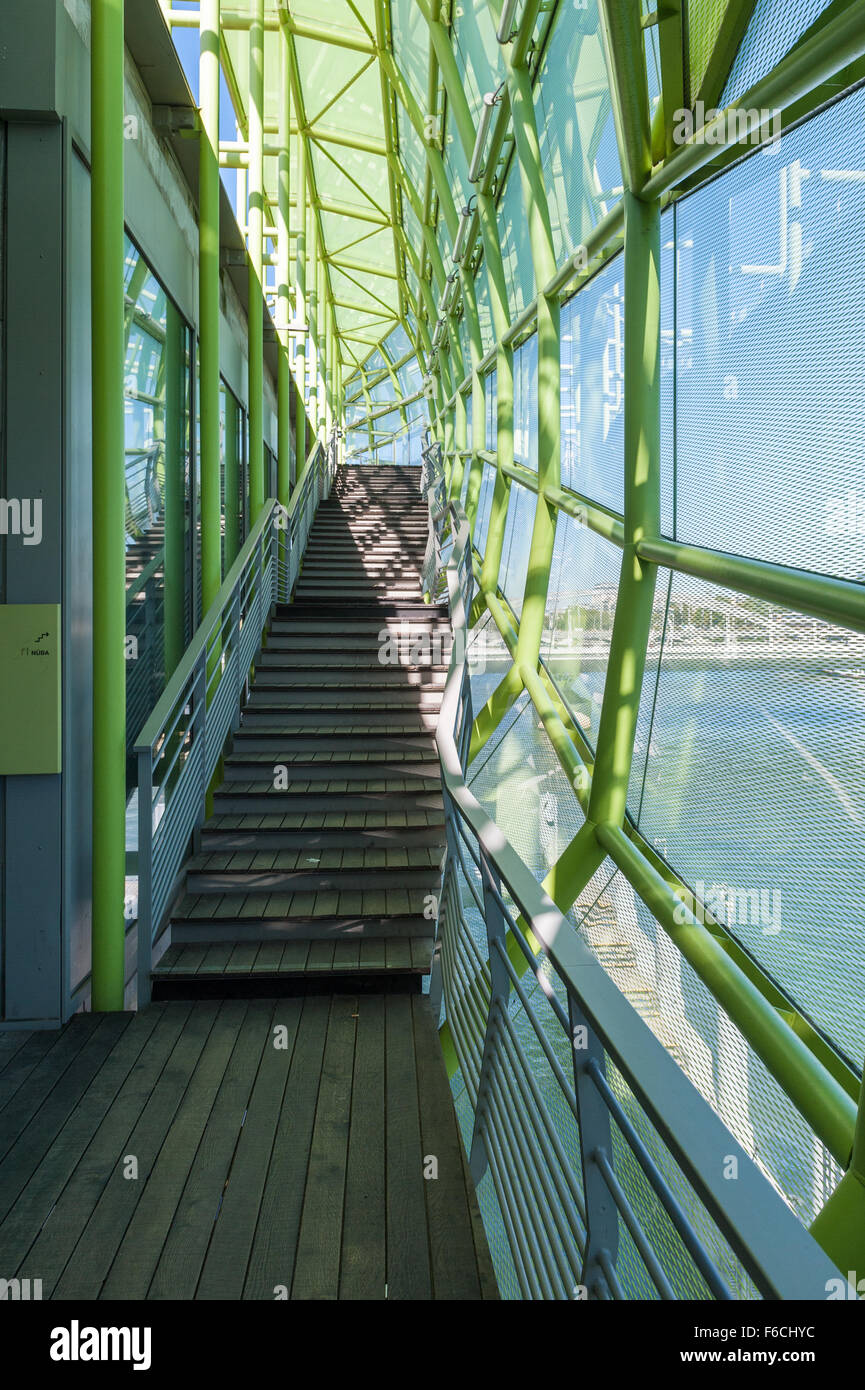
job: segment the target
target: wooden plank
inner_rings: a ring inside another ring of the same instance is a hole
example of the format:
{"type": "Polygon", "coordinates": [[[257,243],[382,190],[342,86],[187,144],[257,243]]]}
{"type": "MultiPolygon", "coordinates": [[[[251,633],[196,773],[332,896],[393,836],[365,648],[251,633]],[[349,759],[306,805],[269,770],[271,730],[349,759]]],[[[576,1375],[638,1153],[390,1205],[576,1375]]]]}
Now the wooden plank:
{"type": "MultiPolygon", "coordinates": [[[[76,1047],[71,1061],[45,1096],[38,1108],[29,1115],[25,1124],[16,1131],[0,1165],[0,1220],[5,1217],[57,1135],[89,1086],[113,1047],[130,1023],[131,1014],[98,1015],[96,1025],[88,1034],[82,1047],[76,1047]]],[[[14,1100],[7,1108],[4,1118],[4,1126],[14,1122],[14,1116],[22,1112],[14,1100]]]]}
{"type": "Polygon", "coordinates": [[[334,970],[348,970],[357,969],[360,955],[360,939],[346,939],[334,942],[333,958],[332,965],[334,970]]]}
{"type": "Polygon", "coordinates": [[[432,1291],[429,1264],[422,1152],[415,1064],[411,1003],[409,996],[394,994],[386,996],[385,1005],[387,1216],[387,1252],[388,1298],[401,1300],[430,1299],[432,1291]]]}
{"type": "Polygon", "coordinates": [[[365,937],[361,940],[359,968],[369,970],[383,970],[386,964],[385,947],[385,940],[381,938],[369,938],[365,937]]]}
{"type": "Polygon", "coordinates": [[[356,1003],[350,996],[336,995],[331,999],[329,1019],[306,1183],[291,1297],[295,1299],[334,1300],[338,1297],[345,1183],[351,1113],[352,1085],[356,1027],[356,1003]]]}
{"type": "Polygon", "coordinates": [[[334,942],[326,940],[314,940],[309,943],[309,950],[306,962],[306,969],[307,973],[327,971],[332,969],[334,953],[334,942]]]}
{"type": "MultiPolygon", "coordinates": [[[[46,1151],[0,1227],[0,1247],[4,1267],[13,1273],[37,1237],[66,1185],[144,1050],[160,1016],[158,1010],[149,1010],[132,1018],[46,1151]]],[[[33,1122],[39,1124],[44,1112],[44,1106],[33,1122]]]]}
{"type": "Polygon", "coordinates": [[[437,1177],[424,1182],[431,1267],[434,1296],[439,1299],[462,1300],[478,1299],[481,1295],[473,1235],[461,1156],[461,1146],[451,1094],[437,1034],[430,1012],[428,999],[416,995],[411,999],[422,1145],[425,1155],[437,1159],[437,1177]]]}
{"type": "Polygon", "coordinates": [[[149,1094],[135,1097],[139,1104],[137,1112],[125,1107],[130,1123],[124,1139],[110,1154],[100,1151],[102,1160],[98,1168],[101,1188],[89,1216],[79,1224],[80,1237],[55,1283],[52,1298],[95,1299],[99,1294],[118,1245],[131,1220],[176,1111],[181,1102],[197,1062],[205,1046],[218,1009],[218,1004],[203,1003],[192,1009],[180,1005],[182,1025],[173,1047],[149,1094]],[[138,1178],[125,1177],[126,1159],[137,1159],[138,1178]]]}
{"type": "Polygon", "coordinates": [[[260,948],[260,942],[250,942],[248,943],[239,943],[233,948],[226,970],[235,973],[252,973],[260,948]]]}
{"type": "Polygon", "coordinates": [[[352,1093],[352,1109],[346,1175],[339,1294],[340,1299],[367,1300],[384,1299],[387,1276],[385,1170],[385,1117],[384,998],[376,995],[361,995],[356,1002],[356,1036],[352,1093]]]}
{"type": "Polygon", "coordinates": [[[196,1290],[232,1169],[232,1161],[247,1115],[254,1084],[262,1059],[272,1049],[270,1027],[273,1010],[272,1001],[251,1001],[237,1033],[236,1040],[188,1174],[147,1294],[147,1298],[170,1299],[191,1298],[196,1290]]]}
{"type": "Polygon", "coordinates": [[[166,970],[172,974],[194,975],[204,961],[208,947],[203,944],[182,944],[169,950],[176,952],[166,967],[163,957],[156,967],[157,973],[166,970]]]}
{"type": "Polygon", "coordinates": [[[142,1299],[146,1297],[190,1172],[190,1164],[200,1142],[234,1048],[248,1007],[247,1001],[227,1000],[222,1004],[177,1111],[171,1122],[155,1162],[149,1170],[143,1191],[117,1250],[100,1295],[105,1298],[142,1299]]]}
{"type": "Polygon", "coordinates": [[[33,1038],[41,1035],[24,1029],[7,1030],[0,1032],[0,1075],[18,1051],[33,1038]]]}
{"type": "MultiPolygon", "coordinates": [[[[59,1034],[46,1030],[32,1050],[39,1056],[36,1066],[26,1071],[26,1085],[18,1084],[11,1089],[0,1116],[0,1159],[6,1153],[80,1050],[84,1047],[99,1022],[99,1017],[91,1013],[76,1015],[59,1034]]],[[[16,1070],[16,1079],[21,1075],[16,1070]]]]}
{"type": "Polygon", "coordinates": [[[278,1290],[291,1290],[298,1235],[300,1229],[304,1190],[328,1025],[329,999],[312,996],[305,999],[261,1201],[260,1212],[243,1291],[244,1299],[275,1299],[278,1290]]]}
{"type": "MultiPolygon", "coordinates": [[[[31,1034],[24,1030],[0,1034],[0,1041],[10,1040],[18,1044],[16,1048],[7,1048],[5,1065],[0,1075],[0,1112],[34,1072],[46,1056],[58,1044],[59,1036],[54,1030],[45,1029],[31,1034]]],[[[6,1132],[6,1124],[2,1123],[3,1132],[6,1132]]]]}
{"type": "Polygon", "coordinates": [[[283,943],[279,941],[262,943],[252,969],[254,974],[265,972],[274,973],[278,972],[283,953],[283,943]]]}
{"type": "Polygon", "coordinates": [[[301,972],[305,969],[310,943],[306,940],[287,941],[284,945],[279,968],[280,972],[291,973],[301,972]]]}
{"type": "Polygon", "coordinates": [[[237,1300],[241,1298],[254,1239],[259,1213],[302,1011],[302,1001],[298,999],[278,1000],[273,1007],[267,1039],[241,1131],[196,1292],[197,1299],[237,1300]]]}
{"type": "Polygon", "coordinates": [[[198,975],[218,975],[225,972],[233,949],[230,944],[214,944],[207,947],[205,956],[198,969],[198,975]]]}
{"type": "Polygon", "coordinates": [[[410,942],[408,938],[386,938],[385,951],[386,966],[390,970],[410,970],[412,963],[410,942]]]}

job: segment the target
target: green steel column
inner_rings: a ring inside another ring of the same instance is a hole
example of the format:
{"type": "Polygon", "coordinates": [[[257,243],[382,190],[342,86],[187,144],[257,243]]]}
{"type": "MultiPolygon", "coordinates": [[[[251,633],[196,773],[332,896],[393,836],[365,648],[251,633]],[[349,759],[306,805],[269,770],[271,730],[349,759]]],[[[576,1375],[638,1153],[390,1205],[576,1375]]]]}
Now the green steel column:
{"type": "Polygon", "coordinates": [[[284,507],[288,505],[291,487],[291,427],[290,292],[290,48],[288,31],[284,25],[279,30],[280,54],[280,90],[277,224],[278,228],[277,251],[278,260],[277,275],[278,308],[277,317],[279,343],[278,372],[278,435],[277,498],[284,507]]]}
{"type": "Polygon", "coordinates": [[[462,452],[467,448],[467,418],[466,403],[462,393],[458,391],[455,399],[453,411],[453,454],[448,492],[449,497],[457,498],[461,497],[465,459],[462,452]]]}
{"type": "Polygon", "coordinates": [[[514,416],[513,353],[512,348],[499,344],[496,355],[497,471],[492,500],[481,574],[481,593],[495,592],[500,571],[508,507],[510,498],[511,478],[503,472],[504,466],[514,464],[514,416]]]}
{"type": "Polygon", "coordinates": [[[319,252],[316,267],[316,297],[318,384],[317,403],[318,409],[317,432],[319,439],[324,438],[326,410],[325,398],[327,365],[326,360],[326,322],[327,310],[326,306],[323,249],[320,236],[316,234],[316,244],[319,252]]]}
{"type": "Polygon", "coordinates": [[[125,562],[124,255],[124,25],[123,0],[94,0],[91,9],[91,170],[93,597],[93,850],[92,873],[92,1008],[96,1011],[123,1010],[126,941],[124,932],[126,763],[125,562]]]}
{"type": "Polygon", "coordinates": [[[227,573],[237,556],[241,545],[239,504],[239,494],[240,480],[238,447],[239,415],[237,403],[231,392],[226,389],[224,396],[225,423],[224,430],[224,566],[227,573]]]}
{"type": "Polygon", "coordinates": [[[185,342],[186,330],[181,316],[171,301],[167,299],[165,355],[165,517],[164,558],[164,642],[166,679],[171,677],[179,662],[185,647],[186,551],[185,543],[186,509],[184,451],[184,425],[187,407],[185,342]]]}
{"type": "Polygon", "coordinates": [[[305,337],[307,317],[306,292],[306,219],[307,197],[306,146],[304,135],[298,130],[297,141],[297,163],[298,169],[297,212],[295,333],[296,349],[295,366],[298,395],[295,419],[297,469],[299,475],[307,455],[306,438],[306,348],[305,337]]]}
{"type": "Polygon", "coordinates": [[[248,320],[249,336],[249,448],[250,524],[255,525],[265,501],[263,422],[263,225],[264,203],[263,170],[264,46],[264,0],[251,0],[251,22],[249,34],[249,87],[248,244],[249,266],[248,320]]]}
{"type": "Polygon", "coordinates": [[[199,92],[201,128],[199,146],[200,176],[199,201],[199,332],[200,336],[199,397],[201,470],[201,555],[203,612],[207,610],[221,584],[220,413],[219,314],[220,288],[219,255],[219,210],[220,188],[218,156],[219,100],[219,0],[202,0],[200,11],[200,63],[199,92]]]}
{"type": "MultiPolygon", "coordinates": [[[[483,603],[483,592],[495,589],[500,566],[505,523],[510,493],[510,479],[502,473],[502,464],[513,462],[513,350],[501,344],[509,325],[509,302],[494,200],[489,191],[490,170],[476,189],[478,219],[483,245],[494,332],[499,345],[497,352],[497,475],[492,502],[480,589],[474,614],[476,621],[483,603]]],[[[476,130],[447,29],[434,14],[427,0],[417,0],[427,22],[465,159],[471,161],[475,143],[476,130]]],[[[477,494],[482,476],[482,462],[473,460],[467,500],[467,510],[474,529],[477,512],[477,494]]],[[[485,448],[485,425],[476,416],[486,407],[473,400],[473,448],[485,448]]],[[[480,384],[485,398],[485,383],[480,384]]]]}
{"type": "Polygon", "coordinates": [[[864,1277],[862,1272],[865,1267],[865,1080],[863,1080],[859,1101],[852,1153],[848,1170],[810,1227],[813,1236],[845,1275],[854,1270],[853,1281],[858,1285],[857,1292],[862,1288],[858,1281],[864,1277]]]}
{"type": "Polygon", "coordinates": [[[308,278],[308,298],[309,390],[309,419],[314,437],[318,438],[318,381],[319,377],[318,354],[318,224],[314,209],[308,210],[311,214],[311,223],[309,245],[308,278]]]}
{"type": "Polygon", "coordinates": [[[478,509],[480,489],[484,465],[479,453],[486,449],[486,400],[485,379],[475,366],[472,373],[472,430],[471,447],[472,451],[466,495],[465,509],[471,534],[474,532],[478,509]]]}
{"type": "Polygon", "coordinates": [[[610,90],[621,166],[626,185],[636,194],[642,189],[652,170],[651,129],[644,35],[640,22],[640,8],[636,5],[621,4],[618,0],[599,0],[599,10],[610,78],[610,90]]]}
{"type": "Polygon", "coordinates": [[[660,206],[657,200],[647,203],[625,191],[624,451],[625,461],[624,547],[617,603],[607,669],[588,815],[590,821],[623,824],[644,669],[651,622],[657,566],[638,557],[636,546],[643,539],[660,534],[660,206]]]}
{"type": "Polygon", "coordinates": [[[518,643],[517,662],[535,669],[539,658],[555,535],[556,511],[543,495],[543,488],[560,484],[560,341],[559,306],[555,297],[548,298],[540,292],[556,273],[555,254],[530,79],[524,62],[515,62],[523,40],[532,30],[537,4],[527,4],[516,43],[504,49],[513,127],[538,296],[537,319],[538,359],[538,470],[539,492],[535,514],[518,643]]]}

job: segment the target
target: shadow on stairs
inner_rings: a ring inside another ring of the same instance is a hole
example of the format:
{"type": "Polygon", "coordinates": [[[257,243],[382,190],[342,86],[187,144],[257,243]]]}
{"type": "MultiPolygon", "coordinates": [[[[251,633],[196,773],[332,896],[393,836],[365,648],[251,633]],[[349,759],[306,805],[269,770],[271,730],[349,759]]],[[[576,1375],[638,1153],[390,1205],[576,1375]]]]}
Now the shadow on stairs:
{"type": "Polygon", "coordinates": [[[434,731],[451,648],[447,612],[421,601],[420,579],[427,534],[426,506],[417,489],[417,471],[387,467],[345,470],[316,515],[292,604],[278,607],[271,620],[240,727],[224,760],[224,777],[186,873],[186,892],[171,917],[171,945],[153,969],[153,998],[158,999],[270,996],[316,990],[418,990],[430,968],[444,834],[444,817],[434,731]]]}

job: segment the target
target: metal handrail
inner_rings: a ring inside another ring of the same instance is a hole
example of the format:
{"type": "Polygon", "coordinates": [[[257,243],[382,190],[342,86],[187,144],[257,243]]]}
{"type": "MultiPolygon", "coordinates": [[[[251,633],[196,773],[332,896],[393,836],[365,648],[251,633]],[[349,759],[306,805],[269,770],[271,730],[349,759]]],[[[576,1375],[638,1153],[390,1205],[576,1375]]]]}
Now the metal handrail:
{"type": "Polygon", "coordinates": [[[138,763],[138,850],[139,884],[137,959],[139,1006],[149,1001],[153,945],[162,932],[196,828],[203,824],[208,790],[229,735],[237,728],[250,674],[274,602],[290,600],[318,502],[329,494],[337,459],[335,440],[325,448],[317,439],[313,445],[287,506],[269,499],[133,747],[138,763]]]}
{"type": "Polygon", "coordinates": [[[472,719],[467,647],[473,583],[469,524],[459,502],[450,501],[432,520],[439,542],[448,523],[454,543],[445,569],[454,641],[436,736],[442,771],[448,842],[438,919],[443,990],[449,1031],[474,1113],[470,1163],[475,1180],[490,1172],[519,1287],[526,1297],[627,1297],[627,1278],[618,1272],[625,1236],[659,1298],[692,1297],[695,1283],[711,1298],[733,1297],[722,1265],[735,1266],[765,1298],[822,1298],[838,1271],[600,964],[472,793],[466,782],[467,752],[472,719]],[[508,942],[516,942],[560,1032],[549,1033],[533,1006],[509,955],[508,942]],[[569,1161],[542,1085],[550,1086],[576,1127],[580,1160],[569,1161]],[[529,1059],[517,1025],[516,1016],[528,1021],[549,1068],[540,1079],[537,1058],[529,1059]],[[657,1219],[674,1232],[675,1259],[664,1264],[664,1252],[674,1248],[657,1240],[657,1219]],[[660,1143],[649,1142],[636,1118],[649,1125],[660,1143]],[[627,1089],[608,1074],[612,1062],[627,1089]],[[461,841],[474,861],[467,872],[461,841]],[[477,941],[481,931],[486,936],[486,959],[477,941]],[[650,1199],[656,1217],[644,1219],[650,1199]],[[469,887],[468,918],[462,886],[469,887]]]}

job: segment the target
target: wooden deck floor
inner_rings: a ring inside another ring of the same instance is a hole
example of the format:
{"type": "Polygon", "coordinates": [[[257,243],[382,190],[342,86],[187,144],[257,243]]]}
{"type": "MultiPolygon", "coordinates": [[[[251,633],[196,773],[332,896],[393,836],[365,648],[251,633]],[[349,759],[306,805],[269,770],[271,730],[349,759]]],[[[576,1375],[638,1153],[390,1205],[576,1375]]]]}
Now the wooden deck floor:
{"type": "Polygon", "coordinates": [[[62,1032],[0,1034],[0,1277],[41,1279],[44,1299],[496,1299],[495,1280],[464,1158],[436,1032],[425,996],[344,994],[283,998],[157,1003],[134,1015],[77,1015],[62,1032]]]}

